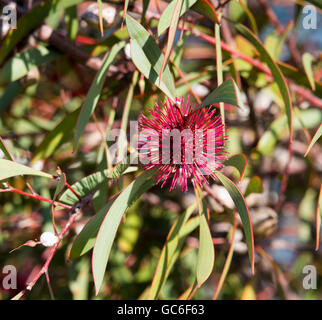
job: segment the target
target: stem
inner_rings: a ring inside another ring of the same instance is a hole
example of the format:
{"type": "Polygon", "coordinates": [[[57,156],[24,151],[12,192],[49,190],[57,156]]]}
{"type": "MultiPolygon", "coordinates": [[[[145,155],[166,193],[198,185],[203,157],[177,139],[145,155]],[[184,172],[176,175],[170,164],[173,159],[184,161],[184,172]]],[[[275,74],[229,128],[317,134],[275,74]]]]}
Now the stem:
{"type": "Polygon", "coordinates": [[[55,300],[54,292],[53,291],[50,280],[48,272],[48,269],[45,273],[46,278],[50,294],[52,300],[55,300]]]}
{"type": "Polygon", "coordinates": [[[99,132],[102,140],[103,148],[104,146],[105,155],[107,163],[107,169],[109,166],[109,153],[104,133],[101,128],[96,117],[95,113],[93,111],[92,116],[92,117],[99,132]]]}
{"type": "Polygon", "coordinates": [[[225,280],[230,267],[231,262],[233,254],[233,252],[235,241],[235,235],[237,227],[237,223],[236,212],[234,212],[234,223],[232,231],[230,248],[229,249],[227,256],[222,273],[221,274],[220,279],[217,286],[215,293],[213,297],[213,300],[216,300],[221,290],[225,280]]]}
{"type": "MultiPolygon", "coordinates": [[[[249,63],[264,73],[272,79],[272,74],[269,68],[260,61],[256,59],[249,57],[233,48],[224,42],[222,40],[220,43],[222,49],[237,58],[239,58],[249,63]]],[[[286,79],[290,85],[293,91],[294,91],[301,96],[311,103],[315,106],[322,108],[322,99],[314,95],[307,89],[300,86],[293,82],[289,79],[286,79]]],[[[199,31],[193,28],[192,32],[194,35],[212,44],[215,44],[215,40],[210,36],[199,31]]]]}
{"type": "Polygon", "coordinates": [[[48,267],[50,263],[53,258],[56,251],[63,238],[77,217],[79,215],[76,213],[71,215],[68,221],[65,226],[62,230],[58,235],[58,239],[57,243],[53,246],[48,258],[47,259],[45,263],[41,269],[33,279],[32,281],[27,284],[26,290],[27,290],[31,291],[33,287],[41,276],[42,275],[47,273],[48,271],[48,267]]]}
{"type": "Polygon", "coordinates": [[[15,188],[10,186],[8,189],[4,189],[0,190],[0,192],[14,192],[25,196],[43,201],[53,204],[57,206],[63,207],[63,208],[71,210],[72,208],[72,206],[67,205],[60,202],[51,200],[52,199],[45,198],[37,194],[30,194],[15,188]]]}
{"type": "MultiPolygon", "coordinates": [[[[216,56],[216,60],[217,80],[217,87],[218,87],[222,84],[223,80],[222,61],[221,39],[220,36],[220,25],[216,23],[215,24],[215,28],[216,56]]],[[[220,111],[223,125],[225,125],[224,102],[219,102],[220,107],[220,111]]],[[[223,12],[219,12],[218,17],[220,20],[223,12]]]]}
{"type": "Polygon", "coordinates": [[[195,92],[190,85],[186,78],[184,74],[180,69],[181,68],[177,67],[174,63],[174,66],[176,70],[179,74],[179,75],[188,88],[189,91],[193,96],[196,100],[198,104],[201,104],[202,102],[198,95],[195,92]]]}
{"type": "Polygon", "coordinates": [[[65,186],[76,196],[79,200],[83,200],[82,199],[77,193],[69,184],[67,181],[65,173],[63,173],[65,177],[65,186]]]}
{"type": "Polygon", "coordinates": [[[121,130],[126,133],[130,109],[133,98],[134,91],[136,83],[137,83],[139,72],[136,70],[133,74],[132,81],[129,87],[128,93],[126,99],[123,111],[123,114],[121,122],[121,130]]]}

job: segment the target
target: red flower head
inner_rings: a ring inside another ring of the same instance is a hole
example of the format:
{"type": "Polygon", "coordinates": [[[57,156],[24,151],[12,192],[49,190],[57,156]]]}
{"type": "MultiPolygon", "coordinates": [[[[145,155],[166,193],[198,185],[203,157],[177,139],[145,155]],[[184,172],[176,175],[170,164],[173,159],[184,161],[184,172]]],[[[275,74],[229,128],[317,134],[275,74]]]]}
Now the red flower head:
{"type": "Polygon", "coordinates": [[[161,187],[165,185],[173,173],[170,190],[174,189],[179,181],[183,191],[187,191],[188,187],[188,180],[190,180],[194,186],[200,185],[204,182],[208,183],[206,176],[215,177],[213,171],[222,168],[222,162],[226,159],[225,155],[226,153],[224,144],[226,140],[225,131],[220,116],[215,116],[216,109],[204,108],[197,109],[197,105],[193,106],[189,106],[189,97],[185,104],[183,99],[177,99],[174,104],[168,99],[166,104],[156,105],[150,112],[152,118],[142,117],[139,124],[140,131],[139,140],[139,152],[140,160],[143,164],[145,169],[158,169],[156,177],[157,183],[162,182],[161,187]]]}

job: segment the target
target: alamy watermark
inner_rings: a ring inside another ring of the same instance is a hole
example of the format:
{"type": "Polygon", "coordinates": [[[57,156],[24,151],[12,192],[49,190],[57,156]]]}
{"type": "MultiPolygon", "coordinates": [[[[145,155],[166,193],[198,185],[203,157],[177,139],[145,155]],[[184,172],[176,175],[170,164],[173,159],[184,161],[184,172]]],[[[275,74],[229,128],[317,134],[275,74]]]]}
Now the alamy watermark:
{"type": "Polygon", "coordinates": [[[302,15],[304,15],[302,22],[303,28],[307,30],[312,29],[317,29],[317,11],[314,5],[305,5],[302,10],[302,15]]]}
{"type": "Polygon", "coordinates": [[[16,29],[17,27],[17,13],[15,3],[11,3],[3,7],[2,10],[1,14],[2,26],[5,29],[16,29]]]}
{"type": "Polygon", "coordinates": [[[5,265],[2,269],[2,279],[0,283],[0,287],[4,290],[16,290],[17,288],[17,271],[15,266],[11,265],[5,265]]]}
{"type": "Polygon", "coordinates": [[[107,137],[107,142],[115,142],[108,147],[109,156],[112,164],[118,163],[128,158],[130,164],[162,164],[192,164],[195,162],[206,165],[208,161],[216,157],[215,146],[223,136],[216,136],[216,129],[193,129],[187,128],[181,131],[175,128],[171,129],[165,128],[160,131],[150,129],[138,130],[138,121],[130,121],[129,142],[127,139],[126,132],[120,129],[112,129],[107,137]]]}
{"type": "Polygon", "coordinates": [[[309,290],[313,290],[317,289],[317,271],[315,266],[311,265],[307,265],[303,268],[302,272],[304,275],[302,282],[303,286],[304,289],[309,290]]]}

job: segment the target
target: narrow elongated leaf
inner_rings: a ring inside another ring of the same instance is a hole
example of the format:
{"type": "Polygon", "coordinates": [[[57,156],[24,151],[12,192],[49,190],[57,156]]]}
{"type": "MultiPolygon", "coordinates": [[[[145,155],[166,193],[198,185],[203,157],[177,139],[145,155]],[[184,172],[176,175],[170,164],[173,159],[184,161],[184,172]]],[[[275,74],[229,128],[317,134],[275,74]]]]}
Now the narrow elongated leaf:
{"type": "Polygon", "coordinates": [[[264,42],[265,46],[271,55],[274,60],[277,61],[280,59],[285,41],[289,33],[293,26],[293,22],[291,21],[286,28],[284,33],[280,36],[278,32],[274,32],[266,37],[264,42]]]}
{"type": "Polygon", "coordinates": [[[21,81],[16,81],[9,84],[8,84],[4,92],[0,98],[0,114],[1,114],[10,106],[12,102],[18,95],[22,89],[23,88],[20,82],[21,81]]]}
{"type": "Polygon", "coordinates": [[[67,8],[65,11],[65,20],[68,37],[71,42],[75,41],[77,35],[78,29],[77,11],[77,7],[75,6],[74,6],[67,8]]]}
{"type": "Polygon", "coordinates": [[[245,198],[249,195],[253,193],[261,193],[264,191],[262,182],[260,178],[261,177],[255,176],[251,178],[247,186],[244,196],[245,198]]]}
{"type": "Polygon", "coordinates": [[[314,57],[309,53],[304,53],[302,57],[302,60],[304,68],[306,74],[310,84],[313,91],[315,90],[315,84],[313,72],[312,67],[312,62],[314,61],[314,57]]]}
{"type": "Polygon", "coordinates": [[[215,9],[211,3],[207,0],[198,0],[192,7],[193,10],[197,12],[211,20],[216,23],[220,23],[217,13],[215,9]]]}
{"type": "Polygon", "coordinates": [[[155,180],[150,178],[156,173],[152,170],[150,171],[146,171],[122,191],[114,201],[107,213],[101,225],[96,238],[92,258],[92,267],[94,282],[96,290],[96,295],[99,292],[103,279],[111,248],[115,238],[116,233],[124,213],[142,194],[155,184],[155,180]]]}
{"type": "MultiPolygon", "coordinates": [[[[216,56],[216,63],[217,83],[218,87],[222,86],[223,80],[223,71],[222,56],[221,39],[220,28],[220,24],[216,22],[215,27],[215,40],[216,46],[215,44],[216,56]]],[[[222,123],[225,124],[225,115],[224,104],[225,103],[221,102],[219,104],[222,123]]],[[[219,14],[219,19],[221,19],[222,13],[221,11],[219,14]]]]}
{"type": "Polygon", "coordinates": [[[62,9],[70,7],[76,5],[84,0],[49,0],[47,1],[43,1],[32,9],[18,20],[16,29],[11,29],[5,39],[2,41],[0,49],[0,65],[11,51],[13,49],[16,47],[17,43],[21,41],[29,31],[41,24],[43,20],[53,14],[62,9]]]}
{"type": "Polygon", "coordinates": [[[238,1],[238,2],[245,12],[248,18],[253,32],[256,34],[258,33],[258,30],[255,18],[251,11],[247,6],[247,4],[243,1],[245,0],[240,0],[242,1],[238,1]]]}
{"type": "Polygon", "coordinates": [[[230,79],[224,82],[212,92],[205,98],[201,105],[198,106],[198,108],[201,108],[205,106],[208,106],[215,103],[222,102],[228,103],[242,108],[243,109],[244,107],[238,87],[234,81],[230,79]]]}
{"type": "Polygon", "coordinates": [[[2,138],[0,136],[0,148],[6,157],[8,158],[12,161],[14,161],[14,160],[10,152],[2,138]]]}
{"type": "Polygon", "coordinates": [[[159,85],[160,83],[162,78],[162,74],[164,69],[167,64],[170,57],[171,52],[172,48],[175,38],[179,21],[181,8],[182,8],[182,0],[176,0],[174,9],[172,13],[171,23],[169,29],[167,46],[163,61],[161,67],[159,77],[159,85]]]}
{"type": "Polygon", "coordinates": [[[99,19],[99,24],[101,35],[102,38],[104,36],[103,25],[102,9],[102,2],[101,0],[97,0],[97,4],[99,9],[98,11],[99,19]]]}
{"type": "MultiPolygon", "coordinates": [[[[173,0],[163,11],[158,24],[157,32],[158,38],[171,24],[171,20],[177,1],[173,0]]],[[[179,16],[183,16],[189,9],[192,6],[198,1],[196,0],[183,0],[179,16]]]]}
{"type": "Polygon", "coordinates": [[[92,84],[78,118],[75,135],[74,142],[74,150],[75,150],[79,141],[81,135],[84,129],[92,114],[95,109],[100,96],[101,91],[104,84],[108,69],[114,60],[118,52],[125,46],[125,42],[121,41],[113,46],[108,53],[104,59],[103,63],[94,80],[92,84]]]}
{"type": "Polygon", "coordinates": [[[248,248],[250,262],[251,264],[252,272],[254,272],[254,241],[252,224],[250,215],[248,207],[243,195],[239,189],[232,181],[219,171],[215,171],[215,175],[220,181],[229,193],[231,197],[235,204],[237,210],[241,218],[244,230],[246,241],[248,248]]]}
{"type": "MultiPolygon", "coordinates": [[[[70,259],[74,259],[84,254],[93,248],[98,231],[106,214],[110,208],[117,196],[114,196],[108,203],[99,210],[96,214],[84,227],[78,235],[75,240],[72,247],[70,254],[70,259]]],[[[93,174],[72,185],[73,189],[82,197],[87,195],[104,184],[107,183],[108,178],[115,178],[126,172],[126,168],[123,164],[119,164],[111,172],[107,170],[93,174]],[[107,179],[106,173],[108,177],[107,179]]],[[[78,200],[76,196],[68,189],[63,195],[60,200],[73,206],[78,200]]],[[[134,201],[137,199],[133,198],[132,200],[134,201]]]]}
{"type": "Polygon", "coordinates": [[[125,0],[124,2],[123,15],[122,27],[123,29],[123,24],[126,16],[129,3],[129,0],[125,0]]]}
{"type": "Polygon", "coordinates": [[[71,250],[69,256],[70,259],[75,259],[81,256],[93,248],[97,234],[102,223],[108,211],[114,202],[116,198],[115,197],[111,200],[96,213],[83,228],[76,238],[74,242],[71,250]]]}
{"type": "MultiPolygon", "coordinates": [[[[88,195],[102,186],[102,184],[107,183],[109,179],[113,179],[121,175],[130,166],[127,164],[118,164],[115,169],[110,172],[110,170],[106,170],[97,172],[90,175],[84,178],[72,185],[73,190],[82,198],[88,195]]],[[[77,197],[72,191],[68,189],[63,194],[60,198],[61,202],[71,205],[73,205],[79,201],[77,197]]]]}
{"type": "Polygon", "coordinates": [[[176,96],[175,88],[173,80],[168,66],[165,67],[162,78],[159,86],[159,76],[162,64],[164,57],[153,39],[145,29],[134,19],[127,14],[126,19],[127,28],[131,38],[131,57],[134,63],[139,70],[143,73],[145,77],[151,81],[171,99],[174,100],[176,96]]]}
{"type": "Polygon", "coordinates": [[[31,70],[39,66],[43,65],[52,61],[58,57],[59,53],[55,51],[47,49],[46,47],[39,45],[38,47],[29,49],[21,53],[16,55],[12,58],[5,64],[1,70],[0,75],[0,84],[12,82],[17,80],[28,74],[27,73],[31,70]]]}
{"type": "Polygon", "coordinates": [[[243,177],[247,166],[247,159],[245,155],[241,153],[232,156],[227,160],[224,163],[225,166],[232,166],[236,168],[239,172],[240,176],[240,180],[242,180],[243,177]]]}
{"type": "Polygon", "coordinates": [[[305,153],[304,157],[306,157],[309,152],[314,144],[316,143],[321,136],[322,134],[322,124],[320,124],[320,125],[313,137],[305,153]]]}
{"type": "Polygon", "coordinates": [[[259,52],[261,56],[262,60],[266,62],[272,73],[273,77],[276,82],[278,86],[285,105],[285,112],[287,116],[290,135],[290,141],[292,141],[293,129],[293,114],[292,103],[288,86],[284,77],[281,71],[267,50],[257,37],[246,27],[240,24],[235,24],[235,28],[253,44],[259,52]]]}
{"type": "Polygon", "coordinates": [[[200,218],[199,245],[197,265],[197,271],[196,275],[198,284],[200,286],[207,280],[213,269],[214,261],[215,257],[214,256],[214,245],[212,241],[212,238],[209,227],[206,217],[205,213],[200,215],[200,218]]]}
{"type": "MultiPolygon", "coordinates": [[[[305,87],[311,90],[311,86],[309,81],[306,75],[297,68],[288,64],[278,61],[278,65],[280,69],[286,77],[291,79],[297,84],[305,87]]],[[[322,96],[322,83],[319,81],[315,81],[315,90],[314,94],[318,96],[322,96]]]]}
{"type": "Polygon", "coordinates": [[[48,134],[41,143],[36,150],[32,162],[34,163],[39,160],[44,159],[49,157],[57,150],[59,146],[66,142],[71,138],[73,133],[71,129],[75,127],[77,120],[78,115],[80,110],[75,110],[75,111],[66,116],[57,126],[57,127],[52,130],[48,134]]]}
{"type": "Polygon", "coordinates": [[[53,199],[55,201],[60,193],[62,192],[66,184],[66,176],[65,174],[61,174],[59,177],[59,178],[55,191],[53,199]]]}
{"type": "Polygon", "coordinates": [[[9,160],[4,159],[0,159],[0,180],[6,179],[12,177],[22,175],[29,175],[40,176],[48,178],[53,178],[53,176],[49,174],[26,166],[9,160]]]}
{"type": "MultiPolygon", "coordinates": [[[[188,234],[186,230],[189,225],[186,223],[193,212],[195,205],[193,205],[186,210],[186,211],[180,218],[176,220],[171,229],[169,233],[165,244],[161,252],[159,259],[157,268],[155,272],[149,293],[148,299],[156,299],[158,296],[171,271],[172,266],[177,259],[179,255],[184,242],[185,236],[188,234]]],[[[197,225],[195,222],[192,229],[197,227],[199,223],[199,218],[195,217],[197,218],[197,225]]],[[[191,233],[191,227],[187,230],[191,233]]]]}

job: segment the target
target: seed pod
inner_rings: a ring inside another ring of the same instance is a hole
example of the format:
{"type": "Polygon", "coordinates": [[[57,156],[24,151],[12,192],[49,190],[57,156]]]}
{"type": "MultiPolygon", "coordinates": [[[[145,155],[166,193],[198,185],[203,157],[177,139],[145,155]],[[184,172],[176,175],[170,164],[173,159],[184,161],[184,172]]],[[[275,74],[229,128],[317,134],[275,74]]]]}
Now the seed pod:
{"type": "Polygon", "coordinates": [[[40,237],[40,242],[43,246],[48,247],[50,247],[56,244],[58,240],[57,236],[50,232],[44,232],[40,237]]]}

